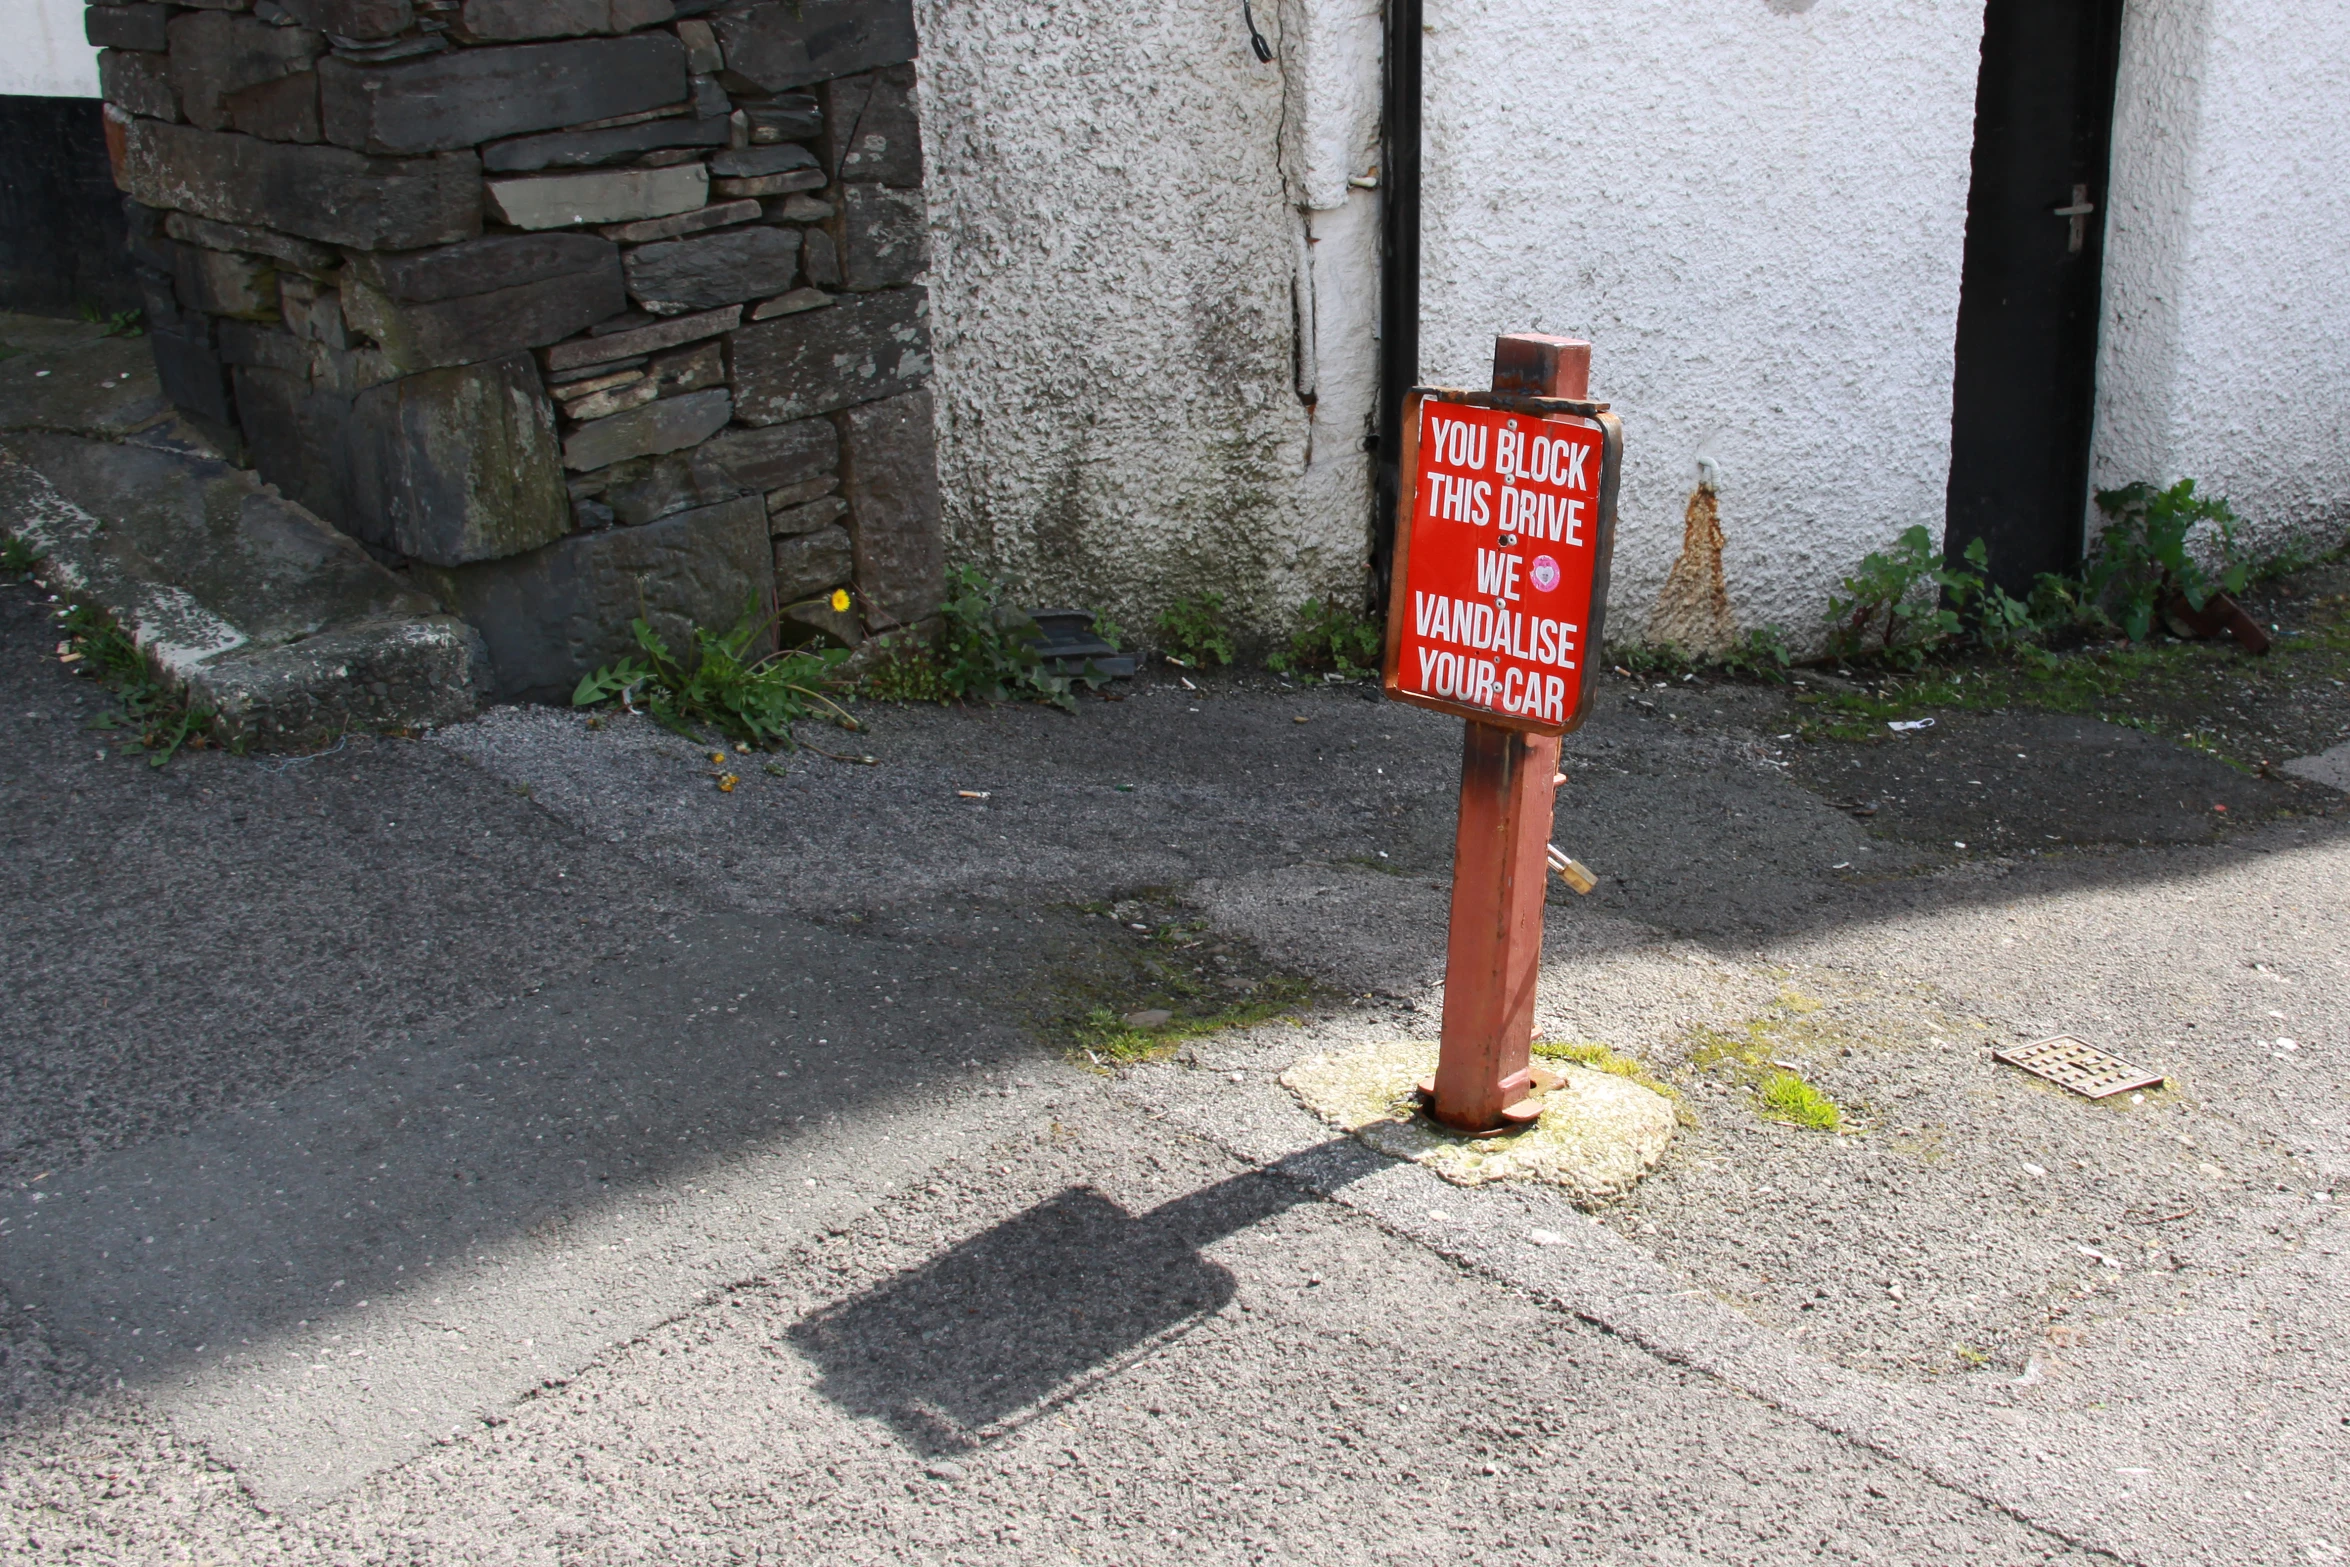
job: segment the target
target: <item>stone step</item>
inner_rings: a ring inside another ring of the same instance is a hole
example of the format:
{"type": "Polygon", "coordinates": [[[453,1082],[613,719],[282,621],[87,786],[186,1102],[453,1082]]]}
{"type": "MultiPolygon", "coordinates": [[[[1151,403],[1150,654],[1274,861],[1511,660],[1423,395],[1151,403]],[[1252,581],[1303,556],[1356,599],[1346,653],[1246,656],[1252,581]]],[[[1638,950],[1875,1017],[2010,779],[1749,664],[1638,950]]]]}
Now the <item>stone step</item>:
{"type": "Polygon", "coordinates": [[[40,575],[58,594],[101,605],[128,630],[158,668],[218,715],[225,739],[255,749],[308,749],[351,730],[420,729],[469,718],[478,708],[487,664],[478,633],[322,520],[219,456],[167,410],[141,340],[103,337],[95,326],[0,315],[0,426],[0,528],[44,554],[40,575]]]}

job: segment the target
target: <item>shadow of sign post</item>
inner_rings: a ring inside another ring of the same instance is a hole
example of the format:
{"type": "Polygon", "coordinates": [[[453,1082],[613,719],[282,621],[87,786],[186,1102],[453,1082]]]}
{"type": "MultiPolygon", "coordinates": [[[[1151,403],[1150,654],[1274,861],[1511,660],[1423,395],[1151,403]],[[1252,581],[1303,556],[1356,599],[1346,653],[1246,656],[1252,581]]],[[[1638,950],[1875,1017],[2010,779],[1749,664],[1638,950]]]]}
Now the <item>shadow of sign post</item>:
{"type": "Polygon", "coordinates": [[[1202,1254],[1202,1248],[1388,1163],[1349,1139],[1295,1155],[1266,1171],[1235,1176],[1138,1215],[1090,1187],[1071,1187],[861,1294],[806,1316],[789,1331],[790,1341],[819,1372],[818,1390],[842,1409],[886,1423],[919,1452],[938,1454],[967,1450],[999,1437],[1177,1340],[1232,1300],[1237,1284],[1231,1272],[1202,1254]],[[1307,1160],[1334,1168],[1309,1174],[1307,1160]]]}

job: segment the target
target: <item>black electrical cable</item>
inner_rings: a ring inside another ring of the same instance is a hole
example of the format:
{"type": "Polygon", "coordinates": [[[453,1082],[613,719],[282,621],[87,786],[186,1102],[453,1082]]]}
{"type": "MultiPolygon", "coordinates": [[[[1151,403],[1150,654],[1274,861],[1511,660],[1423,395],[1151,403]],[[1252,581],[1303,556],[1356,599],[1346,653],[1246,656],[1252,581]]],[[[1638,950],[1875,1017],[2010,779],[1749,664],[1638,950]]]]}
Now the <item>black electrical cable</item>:
{"type": "Polygon", "coordinates": [[[1275,52],[1255,24],[1249,0],[1242,0],[1244,21],[1249,31],[1252,50],[1260,63],[1272,63],[1275,52]]]}

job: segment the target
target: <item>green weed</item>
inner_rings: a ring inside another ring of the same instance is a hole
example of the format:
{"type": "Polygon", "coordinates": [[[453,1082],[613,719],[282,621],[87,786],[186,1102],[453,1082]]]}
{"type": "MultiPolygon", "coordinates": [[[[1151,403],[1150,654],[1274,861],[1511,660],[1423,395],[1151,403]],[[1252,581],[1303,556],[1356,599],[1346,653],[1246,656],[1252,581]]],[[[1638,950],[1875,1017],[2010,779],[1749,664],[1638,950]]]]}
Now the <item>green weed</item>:
{"type": "Polygon", "coordinates": [[[92,303],[84,301],[77,308],[82,320],[104,326],[103,336],[139,337],[144,334],[143,311],[136,307],[109,313],[92,303]]]}
{"type": "Polygon", "coordinates": [[[1225,600],[1221,593],[1211,592],[1176,598],[1154,621],[1161,652],[1186,668],[1232,664],[1234,655],[1225,600]]]}
{"type": "Polygon", "coordinates": [[[2224,499],[2196,495],[2194,479],[2182,479],[2163,491],[2142,482],[2096,493],[2095,500],[2108,521],[2084,574],[2085,598],[2092,603],[2111,603],[2121,629],[2134,643],[2147,641],[2163,608],[2175,593],[2197,610],[2216,592],[2240,593],[2249,577],[2249,564],[2239,543],[2239,522],[2224,499]],[[2200,538],[2219,561],[2216,573],[2199,560],[2194,546],[2200,538]]]}
{"type": "Polygon", "coordinates": [[[941,608],[941,626],[934,644],[907,639],[895,644],[863,679],[864,694],[881,700],[937,702],[1039,700],[1073,712],[1075,687],[1098,688],[1109,680],[1089,661],[1077,675],[1062,675],[1047,667],[1037,648],[1043,632],[1031,616],[1009,604],[1009,586],[965,562],[948,568],[948,594],[941,608]]]}
{"type": "Polygon", "coordinates": [[[1359,679],[1377,670],[1382,662],[1385,638],[1382,624],[1335,600],[1307,599],[1301,607],[1301,623],[1285,647],[1266,658],[1267,667],[1277,672],[1329,670],[1346,679],[1359,679]]]}
{"type": "Polygon", "coordinates": [[[0,535],[0,576],[21,577],[30,575],[46,557],[44,553],[14,534],[0,535]]]}
{"type": "Polygon", "coordinates": [[[59,621],[75,661],[116,695],[120,709],[91,718],[88,728],[128,734],[117,755],[145,755],[152,767],[162,768],[183,749],[201,749],[213,744],[214,713],[189,701],[185,689],[161,678],[132,638],[109,614],[93,605],[70,606],[59,621]]]}
{"type": "Polygon", "coordinates": [[[1815,1089],[1793,1073],[1781,1070],[1765,1078],[1756,1088],[1756,1101],[1761,1112],[1766,1118],[1824,1131],[1837,1131],[1842,1118],[1841,1109],[1832,1099],[1815,1089]]]}
{"type": "Polygon", "coordinates": [[[758,619],[755,600],[732,630],[718,635],[696,626],[691,659],[679,658],[641,615],[631,625],[643,658],[625,658],[583,678],[573,694],[573,705],[585,708],[616,700],[629,707],[641,698],[646,713],[666,728],[699,741],[696,725],[716,728],[733,739],[755,746],[792,745],[790,725],[821,707],[846,729],[860,725],[819,688],[848,651],[837,649],[752,653],[752,647],[773,625],[758,619]]]}
{"type": "Polygon", "coordinates": [[[1684,1124],[1694,1124],[1694,1118],[1686,1107],[1680,1090],[1652,1075],[1640,1061],[1598,1042],[1536,1040],[1531,1045],[1532,1054],[1541,1059],[1570,1062],[1629,1080],[1665,1098],[1674,1104],[1678,1119],[1684,1124]]]}

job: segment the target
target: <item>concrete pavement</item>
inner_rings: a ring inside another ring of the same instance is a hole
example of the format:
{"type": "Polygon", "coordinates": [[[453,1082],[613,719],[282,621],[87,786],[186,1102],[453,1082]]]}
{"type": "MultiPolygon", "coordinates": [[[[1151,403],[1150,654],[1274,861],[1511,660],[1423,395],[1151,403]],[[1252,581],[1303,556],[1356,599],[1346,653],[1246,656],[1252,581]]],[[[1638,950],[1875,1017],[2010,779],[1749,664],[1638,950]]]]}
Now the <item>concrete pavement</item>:
{"type": "Polygon", "coordinates": [[[1558,835],[1607,878],[1592,900],[1553,903],[1540,1015],[1552,1036],[1606,1040],[1682,1086],[1694,1123],[1630,1202],[1587,1215],[1531,1189],[1458,1189],[1329,1137],[1272,1080],[1301,1055],[1434,1028],[1457,729],[1338,689],[1151,684],[1080,712],[881,710],[869,735],[812,737],[871,766],[799,752],[720,795],[705,755],[651,727],[511,708],[421,742],[356,740],[306,763],[194,754],[162,773],[93,754],[90,692],[50,660],[33,596],[6,591],[0,665],[9,823],[6,1192],[0,1196],[0,1542],[29,1561],[1319,1560],[2327,1562],[2343,1556],[2350,1399],[2337,1186],[2350,1171],[2341,797],[2313,782],[2249,784],[2208,758],[2083,720],[1951,726],[1942,751],[1789,746],[1782,693],[1622,684],[1571,748],[1558,835]],[[1208,953],[1166,939],[1169,918],[1200,924],[1234,985],[1294,972],[1316,998],[1110,1078],[1070,1065],[1054,1031],[1071,1004],[1208,953]],[[2043,785],[1993,810],[1954,791],[1894,829],[1839,808],[1838,763],[1980,762],[2006,746],[2048,759],[2043,785]],[[2092,1106],[1989,1061],[1990,1045],[2068,1027],[2172,1075],[2167,1091],[2092,1106]],[[1757,1119],[1739,1053],[1792,1061],[1846,1106],[1857,1135],[1829,1137],[1757,1119]],[[2145,795],[2237,789],[2236,827],[2145,795]],[[2042,822],[2039,846],[1965,829],[2042,822]]]}

